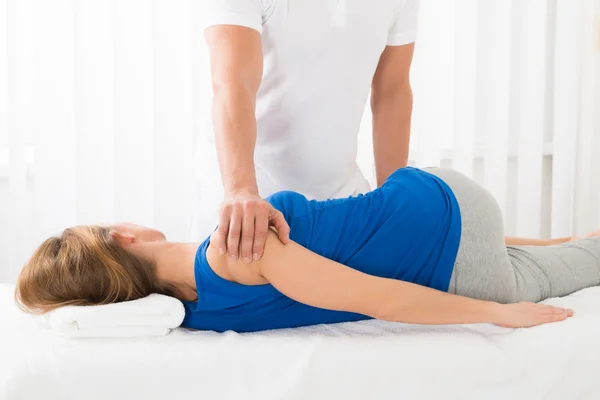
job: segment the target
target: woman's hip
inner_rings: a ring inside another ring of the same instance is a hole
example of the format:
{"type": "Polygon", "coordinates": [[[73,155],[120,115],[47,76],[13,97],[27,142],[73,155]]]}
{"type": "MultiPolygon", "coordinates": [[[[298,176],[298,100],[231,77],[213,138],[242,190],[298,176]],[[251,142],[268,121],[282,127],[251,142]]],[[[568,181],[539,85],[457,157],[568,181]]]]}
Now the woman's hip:
{"type": "Polygon", "coordinates": [[[514,278],[504,239],[504,228],[502,214],[498,204],[491,193],[471,179],[454,170],[439,168],[429,168],[425,171],[443,180],[451,189],[459,205],[462,225],[460,243],[448,292],[475,298],[505,302],[512,302],[514,295],[514,278]]]}

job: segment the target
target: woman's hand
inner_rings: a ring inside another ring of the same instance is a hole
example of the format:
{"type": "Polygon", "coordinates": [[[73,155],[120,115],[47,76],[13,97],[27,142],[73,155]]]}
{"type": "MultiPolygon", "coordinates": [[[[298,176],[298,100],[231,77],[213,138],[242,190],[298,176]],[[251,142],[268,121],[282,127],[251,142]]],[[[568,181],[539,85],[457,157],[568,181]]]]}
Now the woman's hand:
{"type": "Polygon", "coordinates": [[[559,322],[571,317],[575,314],[572,310],[547,305],[526,302],[498,305],[497,314],[494,324],[502,327],[511,328],[520,328],[531,327],[554,322],[559,322]]]}
{"type": "Polygon", "coordinates": [[[597,231],[592,232],[585,236],[573,236],[570,240],[570,242],[573,242],[584,239],[589,238],[599,237],[600,239],[600,230],[595,230],[597,231]]]}
{"type": "Polygon", "coordinates": [[[600,237],[600,229],[598,229],[598,230],[591,233],[586,236],[589,238],[596,237],[600,237]]]}

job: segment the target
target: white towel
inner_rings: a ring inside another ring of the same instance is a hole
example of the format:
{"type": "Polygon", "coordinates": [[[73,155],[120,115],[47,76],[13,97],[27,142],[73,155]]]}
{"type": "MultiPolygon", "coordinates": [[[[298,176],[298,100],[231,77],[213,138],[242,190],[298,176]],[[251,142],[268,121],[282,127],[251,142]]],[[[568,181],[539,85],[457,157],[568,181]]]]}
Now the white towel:
{"type": "Polygon", "coordinates": [[[51,328],[68,337],[86,338],[127,337],[150,337],[165,336],[173,329],[181,325],[184,318],[185,312],[183,305],[179,300],[163,295],[153,294],[148,297],[132,301],[96,306],[66,306],[53,311],[46,314],[46,318],[51,328]]]}

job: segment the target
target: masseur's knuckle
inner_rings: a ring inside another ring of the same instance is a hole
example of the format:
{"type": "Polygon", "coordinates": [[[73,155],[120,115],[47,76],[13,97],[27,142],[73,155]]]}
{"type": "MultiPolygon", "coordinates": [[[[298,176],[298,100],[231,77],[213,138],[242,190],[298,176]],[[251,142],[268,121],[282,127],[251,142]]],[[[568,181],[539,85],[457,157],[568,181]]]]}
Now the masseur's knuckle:
{"type": "Polygon", "coordinates": [[[242,206],[245,211],[253,211],[256,206],[256,202],[252,200],[245,200],[244,202],[243,200],[242,206]]]}
{"type": "Polygon", "coordinates": [[[236,212],[238,214],[242,212],[243,210],[243,204],[242,204],[238,202],[232,205],[232,211],[235,215],[236,212]]]}

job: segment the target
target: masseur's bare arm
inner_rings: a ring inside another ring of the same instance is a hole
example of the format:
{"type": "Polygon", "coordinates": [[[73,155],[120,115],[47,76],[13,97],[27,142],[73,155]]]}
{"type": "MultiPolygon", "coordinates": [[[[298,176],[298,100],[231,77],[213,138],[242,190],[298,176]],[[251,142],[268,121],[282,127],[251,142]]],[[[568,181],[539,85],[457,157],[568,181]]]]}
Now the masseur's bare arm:
{"type": "Polygon", "coordinates": [[[280,239],[284,242],[288,241],[289,227],[282,215],[259,196],[255,174],[254,155],[257,131],[255,112],[256,97],[262,78],[263,67],[262,44],[260,34],[255,30],[245,27],[224,25],[211,27],[206,30],[206,38],[210,51],[212,78],[214,96],[213,103],[213,121],[219,162],[225,196],[224,202],[219,211],[219,229],[213,234],[212,241],[222,253],[227,252],[234,260],[241,256],[245,263],[261,258],[269,225],[274,226],[278,230],[280,239]]]}
{"type": "Polygon", "coordinates": [[[447,324],[492,323],[508,327],[528,327],[563,320],[572,315],[571,311],[555,307],[528,303],[505,305],[453,295],[410,283],[368,275],[318,255],[295,243],[284,245],[279,241],[274,233],[270,232],[267,240],[264,257],[250,268],[219,256],[209,247],[207,255],[213,270],[225,278],[244,284],[270,283],[282,293],[299,302],[319,308],[357,313],[384,320],[420,324],[447,324]]]}
{"type": "Polygon", "coordinates": [[[382,185],[389,176],[397,169],[407,165],[409,151],[413,97],[409,78],[415,43],[403,46],[388,46],[384,51],[380,59],[372,84],[371,106],[373,117],[373,142],[378,186],[382,185]]]}

